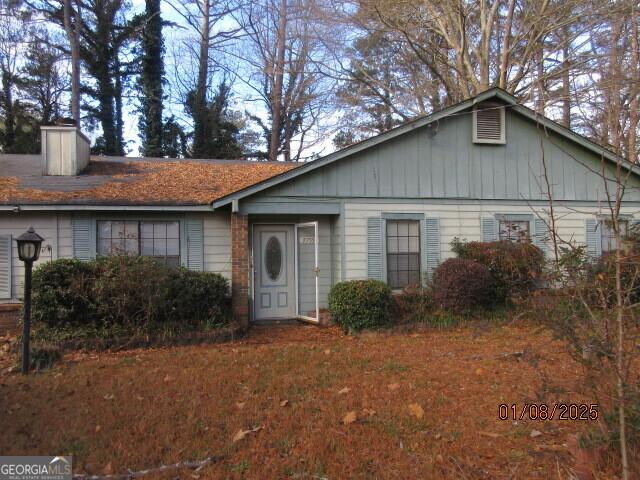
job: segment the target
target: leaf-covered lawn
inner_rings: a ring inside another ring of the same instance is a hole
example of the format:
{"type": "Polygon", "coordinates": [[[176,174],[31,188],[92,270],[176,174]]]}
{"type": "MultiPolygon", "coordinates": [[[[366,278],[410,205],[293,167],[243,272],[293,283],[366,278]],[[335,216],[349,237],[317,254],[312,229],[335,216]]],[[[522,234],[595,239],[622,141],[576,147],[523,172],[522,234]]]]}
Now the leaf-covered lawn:
{"type": "MultiPolygon", "coordinates": [[[[498,404],[591,401],[580,394],[580,369],[547,334],[527,325],[506,326],[412,333],[369,333],[356,337],[345,336],[336,330],[304,326],[254,329],[246,340],[226,344],[66,356],[63,363],[48,371],[25,378],[18,374],[0,372],[0,452],[4,455],[45,454],[74,454],[74,471],[95,474],[120,473],[181,461],[215,456],[221,459],[196,473],[198,478],[560,478],[564,478],[571,462],[565,446],[568,436],[587,426],[584,421],[499,421],[498,404]]],[[[193,471],[181,471],[182,478],[193,478],[193,471]]]]}

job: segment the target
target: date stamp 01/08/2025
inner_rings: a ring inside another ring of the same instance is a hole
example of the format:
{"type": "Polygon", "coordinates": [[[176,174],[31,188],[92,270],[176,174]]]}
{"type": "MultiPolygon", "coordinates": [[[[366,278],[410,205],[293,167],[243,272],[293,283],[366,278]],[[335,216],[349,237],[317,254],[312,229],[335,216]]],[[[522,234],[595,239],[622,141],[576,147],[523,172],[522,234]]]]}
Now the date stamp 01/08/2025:
{"type": "Polygon", "coordinates": [[[598,404],[552,403],[554,404],[538,403],[525,403],[520,405],[515,404],[500,404],[498,407],[498,418],[501,420],[510,420],[514,421],[523,420],[539,420],[543,421],[552,420],[579,421],[597,420],[599,414],[598,409],[598,404]]]}

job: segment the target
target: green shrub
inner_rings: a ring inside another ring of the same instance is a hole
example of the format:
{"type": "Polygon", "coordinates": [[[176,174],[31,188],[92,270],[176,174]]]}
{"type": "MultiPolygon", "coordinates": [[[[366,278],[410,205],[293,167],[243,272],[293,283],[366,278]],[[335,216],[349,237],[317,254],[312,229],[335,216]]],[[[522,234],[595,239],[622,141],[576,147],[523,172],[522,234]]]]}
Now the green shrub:
{"type": "Polygon", "coordinates": [[[84,323],[93,316],[94,306],[90,293],[94,278],[94,270],[92,264],[73,259],[61,259],[52,262],[44,263],[35,270],[33,275],[32,306],[32,319],[35,324],[41,323],[49,327],[59,328],[75,326],[84,323]]]}
{"type": "Polygon", "coordinates": [[[424,322],[431,317],[435,309],[435,303],[432,290],[429,288],[421,288],[407,287],[403,289],[402,294],[393,296],[399,316],[403,321],[410,322],[424,322]]]}
{"type": "Polygon", "coordinates": [[[493,278],[487,268],[475,261],[461,258],[451,258],[439,265],[434,271],[432,281],[435,301],[438,306],[444,309],[457,314],[467,314],[478,308],[491,307],[495,302],[495,290],[493,278]]]}
{"type": "Polygon", "coordinates": [[[191,271],[182,268],[171,272],[171,287],[169,293],[172,315],[177,320],[189,322],[203,322],[209,327],[223,324],[229,319],[231,312],[231,302],[228,281],[222,276],[216,273],[191,271]]]}
{"type": "Polygon", "coordinates": [[[93,298],[96,305],[96,316],[93,323],[102,323],[110,325],[140,326],[160,322],[168,318],[170,302],[169,296],[170,276],[170,269],[148,257],[126,255],[102,256],[93,263],[95,281],[91,287],[90,294],[93,298]]]}
{"type": "Polygon", "coordinates": [[[391,321],[391,307],[392,301],[391,290],[385,283],[374,280],[356,280],[338,283],[331,290],[329,294],[329,310],[335,323],[339,325],[346,331],[357,331],[367,328],[376,328],[388,325],[391,321]]]}
{"type": "Polygon", "coordinates": [[[544,254],[539,248],[530,243],[519,243],[508,241],[486,242],[472,242],[464,243],[455,238],[451,245],[453,250],[459,258],[472,260],[486,267],[494,279],[496,299],[500,302],[504,302],[515,296],[525,296],[536,288],[538,282],[541,277],[545,263],[544,254]]]}
{"type": "Polygon", "coordinates": [[[219,326],[229,320],[230,308],[229,286],[226,279],[219,274],[170,268],[148,257],[122,255],[105,257],[89,262],[80,262],[76,260],[58,260],[39,267],[34,274],[33,311],[34,326],[43,330],[35,334],[44,340],[56,340],[87,337],[120,337],[134,334],[157,333],[177,333],[219,326]]]}

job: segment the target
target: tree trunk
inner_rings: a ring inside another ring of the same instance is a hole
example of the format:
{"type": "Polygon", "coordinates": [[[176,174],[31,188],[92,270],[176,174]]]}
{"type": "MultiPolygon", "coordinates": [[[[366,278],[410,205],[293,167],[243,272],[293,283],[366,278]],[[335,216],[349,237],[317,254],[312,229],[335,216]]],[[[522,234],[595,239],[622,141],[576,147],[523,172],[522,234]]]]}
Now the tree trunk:
{"type": "Polygon", "coordinates": [[[75,12],[72,8],[71,4],[72,0],[64,0],[63,8],[64,22],[64,28],[70,45],[71,57],[71,109],[72,117],[78,127],[80,124],[80,59],[79,30],[81,25],[80,16],[81,18],[80,6],[76,5],[75,12]],[[72,25],[72,16],[74,20],[72,25]]]}
{"type": "Polygon", "coordinates": [[[122,93],[123,88],[122,85],[122,74],[119,60],[116,58],[114,69],[115,85],[114,93],[115,115],[115,150],[120,157],[125,155],[124,149],[123,132],[124,127],[123,122],[122,93]]]}
{"type": "Polygon", "coordinates": [[[280,142],[282,107],[282,96],[285,59],[287,28],[287,4],[286,0],[281,0],[280,2],[277,37],[276,44],[276,58],[273,67],[273,76],[274,74],[273,89],[271,92],[271,104],[272,122],[270,136],[268,158],[272,161],[278,160],[277,159],[280,142]]]}
{"type": "Polygon", "coordinates": [[[571,122],[570,73],[569,50],[569,33],[567,27],[562,28],[562,37],[561,41],[563,42],[562,50],[563,54],[562,71],[562,88],[561,92],[562,98],[562,123],[565,127],[570,128],[571,122]]]}
{"type": "Polygon", "coordinates": [[[631,97],[629,119],[629,129],[627,145],[627,156],[628,160],[635,163],[639,162],[637,147],[637,139],[639,122],[640,98],[640,52],[638,24],[640,20],[640,15],[636,9],[632,6],[631,19],[632,28],[631,35],[631,73],[632,77],[630,82],[628,82],[631,97]]]}
{"type": "Polygon", "coordinates": [[[211,7],[210,0],[201,0],[202,19],[201,19],[199,52],[198,65],[198,74],[194,99],[193,113],[194,125],[193,155],[196,157],[202,156],[205,148],[207,130],[207,92],[209,73],[210,28],[210,11],[211,7]]]}
{"type": "Polygon", "coordinates": [[[498,86],[503,89],[507,90],[507,72],[509,64],[511,36],[512,34],[513,17],[516,0],[510,0],[509,2],[507,15],[504,30],[504,36],[501,55],[501,59],[498,86]]]}
{"type": "Polygon", "coordinates": [[[163,52],[162,22],[160,0],[146,0],[145,19],[145,24],[143,32],[143,50],[142,67],[140,83],[142,88],[142,113],[143,119],[141,123],[142,150],[143,156],[156,157],[164,156],[163,147],[163,90],[162,81],[164,73],[163,52]]]}
{"type": "Polygon", "coordinates": [[[7,153],[14,153],[15,141],[15,118],[13,106],[13,79],[11,74],[8,70],[3,70],[2,75],[2,84],[4,95],[4,110],[5,108],[4,129],[4,146],[7,153]]]}

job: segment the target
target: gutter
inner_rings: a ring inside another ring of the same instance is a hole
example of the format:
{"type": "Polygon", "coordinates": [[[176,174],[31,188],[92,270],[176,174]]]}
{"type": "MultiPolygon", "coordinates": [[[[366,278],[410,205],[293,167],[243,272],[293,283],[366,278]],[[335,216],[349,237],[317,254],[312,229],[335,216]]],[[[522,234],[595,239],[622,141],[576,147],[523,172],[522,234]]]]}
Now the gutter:
{"type": "Polygon", "coordinates": [[[24,204],[20,205],[0,205],[0,211],[10,211],[16,213],[23,211],[151,211],[168,212],[185,211],[210,212],[214,209],[211,204],[203,205],[106,205],[92,205],[82,204],[84,205],[63,204],[57,205],[35,204],[24,204]]]}

